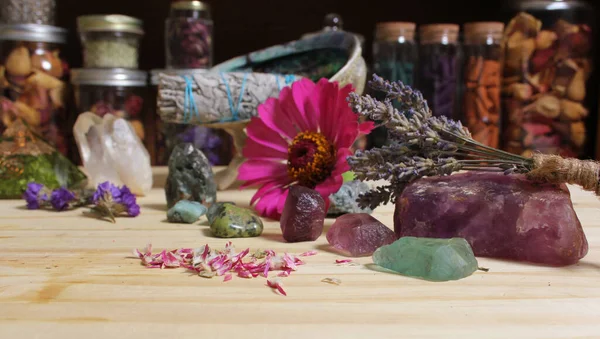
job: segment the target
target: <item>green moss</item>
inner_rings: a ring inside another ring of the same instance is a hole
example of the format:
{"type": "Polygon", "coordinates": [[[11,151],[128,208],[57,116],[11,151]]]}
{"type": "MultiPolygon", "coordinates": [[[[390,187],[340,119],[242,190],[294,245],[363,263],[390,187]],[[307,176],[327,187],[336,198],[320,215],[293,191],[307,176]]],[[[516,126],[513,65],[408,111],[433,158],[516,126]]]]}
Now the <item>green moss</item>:
{"type": "Polygon", "coordinates": [[[84,185],[87,178],[78,168],[66,158],[57,152],[52,154],[45,154],[37,156],[27,155],[16,155],[3,157],[1,161],[2,165],[0,168],[0,199],[20,199],[29,182],[36,182],[44,185],[51,189],[58,188],[64,186],[72,189],[79,188],[84,185]],[[19,168],[19,172],[10,169],[6,164],[19,168]]]}

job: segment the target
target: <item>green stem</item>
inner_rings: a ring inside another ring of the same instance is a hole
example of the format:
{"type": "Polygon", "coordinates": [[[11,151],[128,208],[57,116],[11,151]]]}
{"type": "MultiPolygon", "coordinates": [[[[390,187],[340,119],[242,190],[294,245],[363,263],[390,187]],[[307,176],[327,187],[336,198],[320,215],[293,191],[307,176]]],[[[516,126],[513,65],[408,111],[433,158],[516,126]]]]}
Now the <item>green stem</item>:
{"type": "Polygon", "coordinates": [[[506,170],[500,169],[487,168],[469,167],[463,167],[462,170],[469,171],[473,171],[488,172],[501,173],[505,171],[506,170]]]}

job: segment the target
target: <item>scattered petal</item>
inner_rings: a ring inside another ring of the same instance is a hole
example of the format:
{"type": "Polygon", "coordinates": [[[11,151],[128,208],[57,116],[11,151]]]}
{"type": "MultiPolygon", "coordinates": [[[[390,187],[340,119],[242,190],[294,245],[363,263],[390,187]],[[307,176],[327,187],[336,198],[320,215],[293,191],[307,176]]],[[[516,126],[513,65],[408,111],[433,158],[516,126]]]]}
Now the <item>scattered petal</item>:
{"type": "Polygon", "coordinates": [[[278,280],[267,280],[267,286],[269,286],[271,288],[275,289],[280,293],[285,296],[288,296],[278,280]]]}
{"type": "Polygon", "coordinates": [[[340,279],[334,278],[326,278],[320,281],[322,282],[335,285],[340,285],[342,281],[340,279]]]}
{"type": "Polygon", "coordinates": [[[224,276],[224,280],[222,281],[227,282],[231,280],[232,280],[232,274],[227,274],[224,276]]]}
{"type": "Polygon", "coordinates": [[[301,254],[298,256],[304,257],[317,255],[318,253],[317,251],[313,250],[309,251],[308,251],[301,254]]]}
{"type": "Polygon", "coordinates": [[[341,264],[350,263],[354,260],[350,259],[337,259],[336,262],[336,264],[341,264]]]}

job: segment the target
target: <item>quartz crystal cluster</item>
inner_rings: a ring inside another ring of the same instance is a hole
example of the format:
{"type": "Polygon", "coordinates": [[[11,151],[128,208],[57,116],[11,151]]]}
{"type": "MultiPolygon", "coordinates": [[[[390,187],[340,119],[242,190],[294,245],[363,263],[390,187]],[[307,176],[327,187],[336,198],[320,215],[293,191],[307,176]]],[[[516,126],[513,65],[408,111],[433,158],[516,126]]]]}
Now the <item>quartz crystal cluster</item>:
{"type": "Polygon", "coordinates": [[[444,238],[460,237],[465,239],[472,245],[475,255],[536,263],[554,266],[562,266],[576,263],[585,256],[588,250],[588,243],[572,204],[569,191],[564,185],[539,184],[528,180],[520,175],[463,173],[445,177],[434,177],[420,179],[408,185],[397,200],[395,214],[395,231],[398,237],[413,236],[417,237],[444,238]]]}
{"type": "Polygon", "coordinates": [[[117,117],[111,114],[106,114],[102,118],[91,112],[87,112],[79,115],[74,127],[74,135],[78,146],[85,170],[89,176],[90,185],[94,186],[107,181],[119,186],[126,185],[135,195],[146,195],[152,187],[153,178],[149,153],[144,146],[131,125],[127,120],[117,117]]]}

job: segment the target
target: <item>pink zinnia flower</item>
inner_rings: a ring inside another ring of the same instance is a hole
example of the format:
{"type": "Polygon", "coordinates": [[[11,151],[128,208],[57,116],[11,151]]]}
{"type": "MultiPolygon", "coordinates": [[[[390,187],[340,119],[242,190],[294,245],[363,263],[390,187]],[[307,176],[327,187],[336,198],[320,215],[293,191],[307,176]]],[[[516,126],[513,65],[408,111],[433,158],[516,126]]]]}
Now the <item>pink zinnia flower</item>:
{"type": "Polygon", "coordinates": [[[270,98],[258,107],[258,117],[253,117],[247,128],[248,139],[242,154],[248,159],[239,169],[238,179],[245,182],[241,188],[257,185],[261,186],[253,197],[250,202],[262,216],[279,220],[288,194],[289,186],[300,185],[316,190],[328,204],[330,195],[337,192],[343,183],[342,174],[350,169],[346,160],[351,154],[351,147],[360,134],[368,134],[375,125],[371,122],[359,123],[357,115],[351,110],[346,99],[353,89],[351,84],[340,89],[338,83],[322,79],[316,84],[307,79],[302,79],[283,89],[278,99],[270,98]]]}

